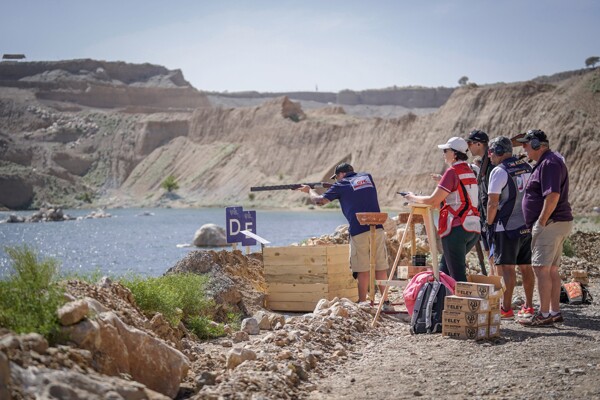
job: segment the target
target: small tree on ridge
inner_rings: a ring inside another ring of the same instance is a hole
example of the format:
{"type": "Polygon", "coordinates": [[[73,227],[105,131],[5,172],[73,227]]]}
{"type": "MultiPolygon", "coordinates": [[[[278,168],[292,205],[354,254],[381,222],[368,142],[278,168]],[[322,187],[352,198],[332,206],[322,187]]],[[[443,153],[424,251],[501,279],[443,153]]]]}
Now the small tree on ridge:
{"type": "Polygon", "coordinates": [[[589,67],[594,68],[596,63],[600,62],[600,57],[596,56],[591,56],[593,57],[588,57],[585,61],[586,68],[587,67],[589,67]]]}
{"type": "Polygon", "coordinates": [[[466,85],[469,79],[467,76],[462,76],[458,81],[459,85],[463,86],[466,85]]]}

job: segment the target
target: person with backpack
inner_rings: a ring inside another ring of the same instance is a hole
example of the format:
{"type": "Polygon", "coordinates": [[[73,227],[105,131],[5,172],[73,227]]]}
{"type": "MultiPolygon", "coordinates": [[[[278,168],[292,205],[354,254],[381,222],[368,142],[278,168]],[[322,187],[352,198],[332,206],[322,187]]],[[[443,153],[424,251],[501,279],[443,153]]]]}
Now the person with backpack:
{"type": "MultiPolygon", "coordinates": [[[[488,185],[492,169],[494,168],[490,161],[488,150],[489,137],[487,133],[479,129],[474,129],[469,134],[466,140],[468,145],[468,149],[474,157],[473,161],[475,164],[475,158],[480,157],[480,164],[476,173],[478,189],[478,210],[480,214],[481,232],[482,233],[480,238],[487,259],[490,260],[490,245],[487,241],[486,229],[487,229],[486,219],[488,198],[488,185]]],[[[495,274],[493,262],[491,264],[491,273],[495,274]]]]}
{"type": "Polygon", "coordinates": [[[522,209],[522,200],[526,184],[533,170],[526,160],[514,158],[511,140],[506,137],[500,136],[490,141],[488,153],[491,163],[495,166],[491,173],[488,188],[487,221],[490,245],[493,243],[493,258],[499,275],[503,277],[506,286],[500,311],[502,319],[511,319],[515,317],[512,308],[512,297],[516,281],[515,265],[517,265],[522,275],[525,295],[525,302],[517,316],[521,318],[530,318],[534,315],[533,302],[533,294],[535,283],[535,278],[531,263],[531,230],[526,227],[522,209]]]}
{"type": "Polygon", "coordinates": [[[433,193],[428,196],[418,196],[411,192],[404,197],[411,202],[430,205],[436,207],[443,203],[439,215],[438,231],[442,244],[444,261],[440,267],[441,271],[448,274],[457,281],[466,281],[466,255],[474,247],[480,236],[481,227],[478,209],[478,192],[477,179],[474,173],[467,163],[468,144],[464,139],[457,137],[452,137],[444,144],[437,146],[444,151],[443,158],[448,167],[433,193]]]}

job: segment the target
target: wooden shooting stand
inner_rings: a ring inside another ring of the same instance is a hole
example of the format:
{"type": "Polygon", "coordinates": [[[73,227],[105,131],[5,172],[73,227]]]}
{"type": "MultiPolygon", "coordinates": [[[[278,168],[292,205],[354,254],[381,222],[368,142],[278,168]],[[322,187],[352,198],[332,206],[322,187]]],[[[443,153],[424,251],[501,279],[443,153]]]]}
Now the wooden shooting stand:
{"type": "MultiPolygon", "coordinates": [[[[386,286],[382,295],[382,300],[387,295],[390,286],[405,286],[405,281],[394,280],[393,278],[396,272],[401,255],[403,246],[410,231],[411,234],[411,255],[414,255],[416,246],[414,234],[414,221],[417,216],[422,216],[429,244],[430,252],[432,259],[432,266],[435,279],[439,281],[439,270],[435,228],[431,206],[422,204],[410,204],[411,210],[406,222],[407,226],[402,236],[393,266],[387,281],[378,281],[377,284],[386,286]]],[[[382,310],[383,302],[380,302],[375,316],[372,323],[373,328],[382,310]]]]}
{"type": "MultiPolygon", "coordinates": [[[[370,254],[370,264],[369,287],[369,296],[372,307],[374,305],[375,295],[375,280],[376,254],[376,225],[384,224],[388,217],[388,213],[366,212],[356,214],[357,219],[361,225],[370,225],[370,248],[369,246],[370,254]]],[[[379,307],[383,304],[382,300],[379,307]]]]}

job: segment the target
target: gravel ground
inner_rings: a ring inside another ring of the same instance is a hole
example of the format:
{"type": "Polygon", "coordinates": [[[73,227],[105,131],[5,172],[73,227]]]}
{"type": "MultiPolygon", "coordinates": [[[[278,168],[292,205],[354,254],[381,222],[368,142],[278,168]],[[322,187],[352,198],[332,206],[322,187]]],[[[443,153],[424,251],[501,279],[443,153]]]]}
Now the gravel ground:
{"type": "MultiPolygon", "coordinates": [[[[466,341],[444,338],[440,335],[410,335],[407,323],[398,322],[396,327],[374,332],[360,351],[349,354],[349,361],[336,367],[329,376],[317,382],[317,389],[309,394],[308,399],[398,399],[419,397],[431,399],[448,398],[454,399],[473,398],[500,399],[592,399],[600,397],[600,380],[595,380],[600,374],[600,306],[597,301],[591,305],[563,305],[564,323],[553,327],[526,328],[514,321],[502,321],[500,338],[477,341],[466,341]]],[[[599,284],[592,282],[590,289],[597,299],[600,295],[599,284]]],[[[515,292],[515,298],[523,293],[519,286],[515,292]]],[[[533,301],[537,305],[537,294],[533,301]]]]}

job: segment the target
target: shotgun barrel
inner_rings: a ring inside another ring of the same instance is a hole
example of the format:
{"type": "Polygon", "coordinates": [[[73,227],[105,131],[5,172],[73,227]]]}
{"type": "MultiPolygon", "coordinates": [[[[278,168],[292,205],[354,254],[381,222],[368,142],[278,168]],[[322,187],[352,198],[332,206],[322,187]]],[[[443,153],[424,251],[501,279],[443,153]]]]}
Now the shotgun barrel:
{"type": "Polygon", "coordinates": [[[313,189],[317,187],[328,188],[332,186],[332,184],[323,182],[314,182],[312,183],[306,183],[288,184],[268,186],[261,186],[251,187],[249,190],[253,192],[258,191],[285,190],[294,190],[299,188],[303,185],[309,186],[313,189]]]}

